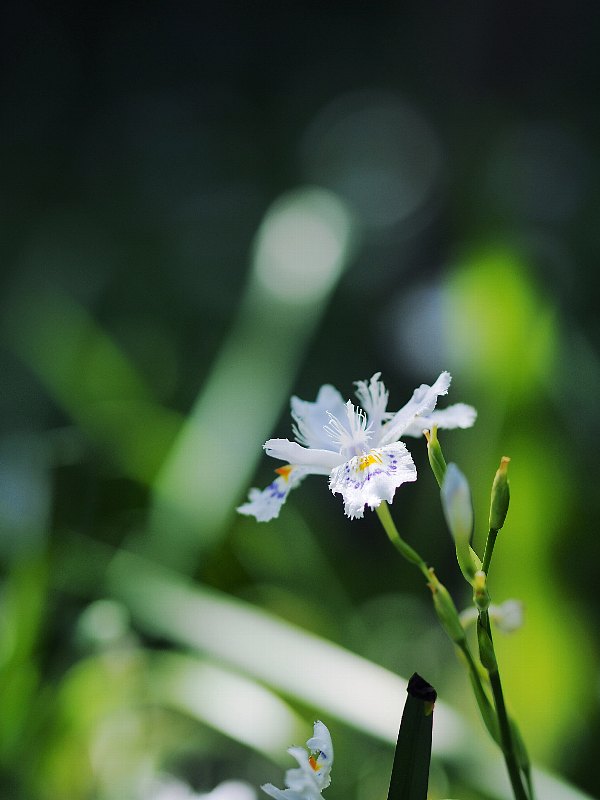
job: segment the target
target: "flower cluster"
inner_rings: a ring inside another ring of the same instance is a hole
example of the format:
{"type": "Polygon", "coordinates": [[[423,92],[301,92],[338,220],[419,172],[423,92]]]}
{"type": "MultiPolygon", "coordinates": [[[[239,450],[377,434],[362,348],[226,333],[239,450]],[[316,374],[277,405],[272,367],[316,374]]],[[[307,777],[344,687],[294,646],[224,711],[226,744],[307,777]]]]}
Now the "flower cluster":
{"type": "Polygon", "coordinates": [[[299,767],[287,770],[285,778],[286,789],[282,790],[269,783],[262,786],[264,792],[277,800],[322,800],[322,791],[330,785],[331,779],[330,775],[333,762],[333,747],[329,730],[323,722],[317,720],[314,724],[313,736],[307,740],[308,753],[304,748],[295,746],[289,748],[288,752],[297,760],[299,767]]]}
{"type": "Polygon", "coordinates": [[[265,490],[251,489],[248,502],[238,508],[239,513],[255,516],[259,522],[276,518],[289,493],[309,474],[328,475],[331,493],[343,495],[345,514],[351,518],[363,517],[365,505],[373,510],[384,501],[391,502],[396,489],[403,483],[416,480],[417,472],[411,456],[404,443],[399,441],[402,436],[419,436],[434,425],[440,428],[467,428],[473,425],[477,412],[470,406],[460,403],[441,410],[434,410],[439,396],[447,394],[451,379],[449,372],[443,372],[432,386],[424,384],[417,388],[409,401],[397,412],[387,412],[388,392],[378,372],[368,381],[355,382],[359,408],[349,399],[345,404],[339,392],[331,385],[322,385],[315,402],[303,401],[296,397],[291,398],[291,411],[294,422],[293,429],[296,441],[285,439],[269,439],[264,446],[267,454],[287,463],[275,471],[279,475],[265,490]]]}

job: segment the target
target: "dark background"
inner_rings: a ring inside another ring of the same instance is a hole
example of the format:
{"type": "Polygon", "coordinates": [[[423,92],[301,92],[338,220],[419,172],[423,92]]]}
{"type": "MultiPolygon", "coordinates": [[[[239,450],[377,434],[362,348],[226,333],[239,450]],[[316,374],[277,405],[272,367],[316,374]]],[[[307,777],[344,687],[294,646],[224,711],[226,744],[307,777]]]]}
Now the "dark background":
{"type": "MultiPolygon", "coordinates": [[[[481,548],[491,481],[501,454],[510,454],[513,495],[510,524],[496,554],[494,598],[522,597],[527,611],[525,629],[500,645],[508,690],[535,759],[593,794],[600,793],[595,754],[599,722],[597,559],[599,362],[597,302],[598,216],[598,12],[594,4],[292,3],[244,4],[203,4],[4,4],[1,11],[2,105],[2,401],[0,454],[4,637],[0,677],[9,706],[0,733],[4,795],[11,798],[138,798],[144,769],[169,772],[204,793],[226,777],[282,784],[270,764],[205,720],[140,699],[140,688],[153,680],[152,656],[194,647],[137,617],[136,606],[109,567],[119,551],[132,552],[321,634],[406,677],[419,667],[448,703],[468,714],[476,736],[483,736],[464,677],[436,626],[418,576],[390,559],[390,548],[372,516],[350,522],[323,482],[308,480],[269,527],[234,515],[248,485],[266,485],[272,473],[259,448],[269,435],[288,436],[287,395],[314,399],[321,383],[332,382],[349,398],[353,382],[382,369],[393,409],[405,403],[414,387],[448,368],[454,376],[449,402],[470,402],[480,410],[475,429],[442,439],[447,459],[458,462],[471,479],[481,548]],[[257,287],[257,235],[273,203],[308,185],[343,206],[351,243],[340,278],[306,305],[265,296],[257,287]],[[164,471],[188,422],[202,418],[197,457],[179,463],[179,500],[156,511],[164,471]],[[118,680],[104,659],[123,658],[118,680]],[[304,560],[297,541],[319,544],[304,560]],[[314,601],[318,582],[330,612],[314,601]]],[[[417,485],[401,488],[393,510],[401,528],[467,605],[421,441],[409,443],[421,475],[417,485]]],[[[390,751],[338,721],[338,764],[353,764],[329,796],[384,797],[390,751]],[[353,767],[358,748],[370,756],[383,778],[353,767]]],[[[459,766],[440,760],[432,796],[478,796],[459,766]]],[[[308,724],[323,711],[301,697],[289,702],[308,724]]]]}

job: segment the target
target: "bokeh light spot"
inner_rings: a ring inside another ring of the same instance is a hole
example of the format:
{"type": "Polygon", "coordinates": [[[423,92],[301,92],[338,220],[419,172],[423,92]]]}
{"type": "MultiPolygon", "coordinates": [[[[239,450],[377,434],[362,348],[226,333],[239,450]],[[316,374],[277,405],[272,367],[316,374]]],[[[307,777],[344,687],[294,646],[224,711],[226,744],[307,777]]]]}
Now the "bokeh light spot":
{"type": "Polygon", "coordinates": [[[300,304],[315,301],[327,293],[335,283],[346,261],[351,240],[352,226],[350,214],[342,201],[332,193],[319,188],[304,188],[289,193],[278,199],[267,213],[257,235],[254,252],[254,267],[260,283],[269,293],[286,302],[300,304]]]}
{"type": "Polygon", "coordinates": [[[321,112],[307,130],[302,147],[302,155],[309,180],[317,180],[346,199],[356,212],[362,224],[378,230],[401,223],[425,205],[437,181],[441,165],[441,149],[434,130],[415,108],[391,93],[371,91],[351,93],[338,98],[321,112]]]}

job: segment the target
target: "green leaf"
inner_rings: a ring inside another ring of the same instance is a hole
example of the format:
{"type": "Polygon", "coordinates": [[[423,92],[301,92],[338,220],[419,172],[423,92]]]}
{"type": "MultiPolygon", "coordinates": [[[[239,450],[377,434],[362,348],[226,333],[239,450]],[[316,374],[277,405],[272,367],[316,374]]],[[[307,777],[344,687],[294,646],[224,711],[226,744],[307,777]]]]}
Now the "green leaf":
{"type": "Polygon", "coordinates": [[[408,696],[405,705],[400,726],[388,795],[388,800],[426,800],[428,785],[432,738],[433,709],[437,695],[436,690],[415,672],[409,681],[407,689],[408,696]]]}

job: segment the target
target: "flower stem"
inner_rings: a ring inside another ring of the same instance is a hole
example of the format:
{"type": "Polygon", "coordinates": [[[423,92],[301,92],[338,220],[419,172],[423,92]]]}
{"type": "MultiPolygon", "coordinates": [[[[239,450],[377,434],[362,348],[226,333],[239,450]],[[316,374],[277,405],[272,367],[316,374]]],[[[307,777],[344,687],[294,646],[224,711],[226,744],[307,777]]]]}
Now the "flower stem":
{"type": "MultiPolygon", "coordinates": [[[[499,671],[497,667],[488,671],[499,727],[501,745],[511,784],[516,800],[528,800],[528,795],[523,786],[520,767],[516,754],[514,741],[509,718],[507,713],[499,671]]],[[[493,645],[488,612],[483,610],[480,614],[481,624],[485,629],[493,645]]]]}
{"type": "Polygon", "coordinates": [[[501,743],[496,714],[491,702],[483,686],[478,668],[465,638],[462,642],[456,643],[466,660],[469,671],[469,675],[476,701],[486,728],[494,741],[501,747],[501,743]]]}
{"type": "MultiPolygon", "coordinates": [[[[527,752],[522,738],[518,732],[513,732],[506,710],[499,671],[497,665],[495,670],[488,671],[500,727],[501,743],[513,789],[517,780],[522,789],[521,778],[519,770],[519,760],[516,756],[515,734],[520,739],[519,750],[522,755],[520,767],[524,774],[529,798],[533,800],[535,796],[527,752]],[[515,762],[517,766],[517,774],[518,778],[515,778],[515,762]]],[[[482,566],[483,571],[488,574],[497,537],[499,530],[490,527],[487,539],[482,566]]],[[[480,620],[488,634],[491,645],[494,650],[488,611],[481,611],[480,620]]]]}
{"type": "MultiPolygon", "coordinates": [[[[502,749],[514,794],[516,800],[531,800],[523,785],[520,768],[516,753],[510,723],[506,709],[500,677],[497,667],[488,671],[496,711],[495,716],[487,695],[482,685],[478,669],[469,648],[466,637],[451,636],[466,659],[474,693],[485,724],[490,734],[502,749]]],[[[390,541],[404,558],[419,569],[426,579],[431,589],[437,582],[433,572],[417,552],[402,539],[391,516],[388,504],[383,501],[376,509],[380,521],[390,541]]],[[[487,574],[498,530],[490,529],[484,557],[483,569],[487,574]]],[[[486,630],[493,648],[488,611],[481,611],[479,620],[486,630]]]]}
{"type": "Polygon", "coordinates": [[[416,551],[402,539],[391,516],[387,502],[384,501],[375,509],[382,525],[391,542],[405,559],[417,566],[428,581],[432,578],[428,567],[426,563],[416,551]]]}
{"type": "MultiPolygon", "coordinates": [[[[479,709],[486,727],[494,740],[501,746],[501,741],[498,728],[498,722],[491,703],[483,687],[478,669],[465,636],[461,634],[460,638],[452,637],[456,645],[462,653],[467,663],[471,682],[479,709]]],[[[413,548],[408,545],[400,536],[390,513],[388,503],[383,503],[376,509],[379,518],[391,542],[406,559],[417,566],[425,577],[430,588],[435,587],[438,582],[432,570],[428,568],[426,563],[413,548]]]]}

